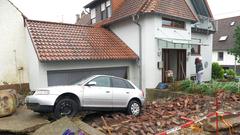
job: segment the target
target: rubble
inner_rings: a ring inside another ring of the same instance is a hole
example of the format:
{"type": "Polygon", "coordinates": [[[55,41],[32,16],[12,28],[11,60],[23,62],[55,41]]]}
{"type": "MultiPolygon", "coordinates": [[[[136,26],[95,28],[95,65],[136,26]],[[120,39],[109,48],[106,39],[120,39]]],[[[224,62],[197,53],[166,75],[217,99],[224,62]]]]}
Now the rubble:
{"type": "Polygon", "coordinates": [[[35,113],[30,110],[26,109],[26,107],[21,107],[17,109],[16,114],[15,112],[12,116],[1,118],[0,119],[0,135],[2,131],[6,132],[17,133],[19,134],[24,133],[28,133],[34,131],[38,128],[46,124],[50,123],[46,118],[42,116],[37,113],[35,113]]]}
{"type": "MultiPolygon", "coordinates": [[[[96,119],[89,123],[94,127],[107,134],[107,133],[111,132],[112,135],[120,133],[124,135],[129,135],[127,134],[136,135],[149,135],[158,133],[168,129],[170,129],[188,122],[188,121],[180,118],[183,116],[190,119],[195,120],[201,117],[205,116],[211,112],[216,112],[215,102],[215,98],[207,96],[199,95],[192,95],[188,96],[184,96],[175,98],[167,98],[156,101],[151,102],[147,102],[144,108],[143,114],[137,117],[126,115],[122,113],[118,113],[108,114],[103,115],[105,122],[100,119],[96,119]]],[[[240,104],[236,106],[234,103],[240,101],[240,96],[235,94],[227,93],[223,95],[226,97],[224,100],[220,100],[219,104],[222,106],[227,106],[232,111],[236,109],[240,104]]],[[[201,128],[204,125],[200,125],[201,128]]]]}
{"type": "Polygon", "coordinates": [[[16,110],[17,98],[16,100],[17,95],[16,97],[16,91],[14,90],[1,90],[0,93],[0,118],[6,116],[13,114],[16,110]]]}

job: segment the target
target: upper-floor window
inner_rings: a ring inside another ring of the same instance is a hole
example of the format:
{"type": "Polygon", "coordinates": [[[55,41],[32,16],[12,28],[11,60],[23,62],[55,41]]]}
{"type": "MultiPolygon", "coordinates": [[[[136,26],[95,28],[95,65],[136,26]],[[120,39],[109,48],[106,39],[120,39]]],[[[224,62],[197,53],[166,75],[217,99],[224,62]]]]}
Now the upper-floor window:
{"type": "Polygon", "coordinates": [[[183,21],[181,21],[173,19],[166,18],[162,18],[162,26],[168,27],[179,28],[184,29],[185,27],[185,22],[183,21]]]}
{"type": "Polygon", "coordinates": [[[91,9],[90,13],[91,11],[91,22],[92,24],[96,23],[96,9],[94,8],[95,9],[91,9]]]}
{"type": "Polygon", "coordinates": [[[101,19],[105,19],[111,17],[111,4],[110,0],[107,0],[107,1],[101,4],[101,19]]]}

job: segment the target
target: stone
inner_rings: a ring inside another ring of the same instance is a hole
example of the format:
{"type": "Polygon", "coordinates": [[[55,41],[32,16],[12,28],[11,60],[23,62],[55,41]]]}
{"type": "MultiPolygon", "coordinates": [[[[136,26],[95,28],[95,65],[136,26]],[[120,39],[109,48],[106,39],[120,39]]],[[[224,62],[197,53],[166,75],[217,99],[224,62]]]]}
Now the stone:
{"type": "Polygon", "coordinates": [[[0,118],[3,117],[8,116],[14,113],[15,111],[16,113],[17,102],[17,98],[16,91],[14,90],[0,90],[0,118]]]}
{"type": "Polygon", "coordinates": [[[0,134],[1,132],[1,131],[5,131],[15,133],[26,133],[34,131],[40,127],[46,124],[51,123],[46,119],[48,118],[44,117],[37,113],[33,112],[30,110],[28,110],[25,106],[23,107],[18,108],[16,112],[12,115],[8,117],[6,117],[0,118],[0,134]]]}

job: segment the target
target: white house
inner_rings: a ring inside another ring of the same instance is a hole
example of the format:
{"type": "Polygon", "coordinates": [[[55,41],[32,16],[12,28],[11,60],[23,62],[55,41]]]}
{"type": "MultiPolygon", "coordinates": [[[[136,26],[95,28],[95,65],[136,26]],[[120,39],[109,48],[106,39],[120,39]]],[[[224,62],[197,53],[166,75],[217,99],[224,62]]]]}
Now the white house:
{"type": "Polygon", "coordinates": [[[43,87],[76,83],[85,77],[95,74],[106,74],[113,75],[129,79],[142,88],[155,88],[159,82],[166,82],[166,70],[173,70],[175,80],[182,80],[195,75],[195,66],[194,61],[196,57],[202,57],[204,66],[204,81],[208,81],[211,79],[212,47],[212,35],[215,30],[212,20],[211,12],[206,0],[108,0],[95,0],[84,7],[90,10],[90,20],[85,22],[91,23],[91,26],[82,25],[81,19],[77,19],[81,22],[75,25],[71,24],[26,20],[26,33],[30,87],[33,89],[39,87],[43,87]]]}
{"type": "Polygon", "coordinates": [[[10,1],[6,0],[0,0],[0,54],[0,85],[7,84],[17,84],[28,83],[28,70],[26,56],[26,41],[25,36],[24,19],[23,15],[10,1]]]}
{"type": "Polygon", "coordinates": [[[175,80],[182,80],[186,78],[191,78],[195,73],[195,66],[194,61],[196,57],[202,57],[204,66],[204,81],[211,80],[212,47],[212,39],[215,28],[212,20],[212,15],[206,0],[129,0],[107,0],[103,1],[95,0],[84,7],[90,10],[92,24],[97,27],[101,26],[109,29],[115,33],[119,37],[140,57],[140,61],[137,63],[139,66],[139,72],[140,80],[139,84],[144,88],[155,88],[159,82],[165,82],[165,71],[169,70],[173,71],[175,80]]]}
{"type": "Polygon", "coordinates": [[[217,62],[218,63],[225,69],[234,69],[236,63],[238,73],[240,72],[238,66],[239,68],[240,63],[236,62],[235,64],[235,57],[232,55],[228,53],[229,49],[233,48],[234,44],[234,34],[236,27],[240,25],[240,16],[236,16],[236,17],[227,18],[216,20],[218,25],[218,29],[216,33],[215,35],[214,33],[213,44],[213,62],[217,62]]]}

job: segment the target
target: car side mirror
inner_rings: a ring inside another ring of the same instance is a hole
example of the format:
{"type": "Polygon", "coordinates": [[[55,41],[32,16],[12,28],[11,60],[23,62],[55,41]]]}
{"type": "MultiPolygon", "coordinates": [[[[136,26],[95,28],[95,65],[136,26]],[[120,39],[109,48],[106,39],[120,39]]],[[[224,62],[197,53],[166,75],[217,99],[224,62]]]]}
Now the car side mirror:
{"type": "Polygon", "coordinates": [[[94,81],[92,81],[88,83],[87,82],[86,86],[96,86],[98,84],[94,81]]]}

